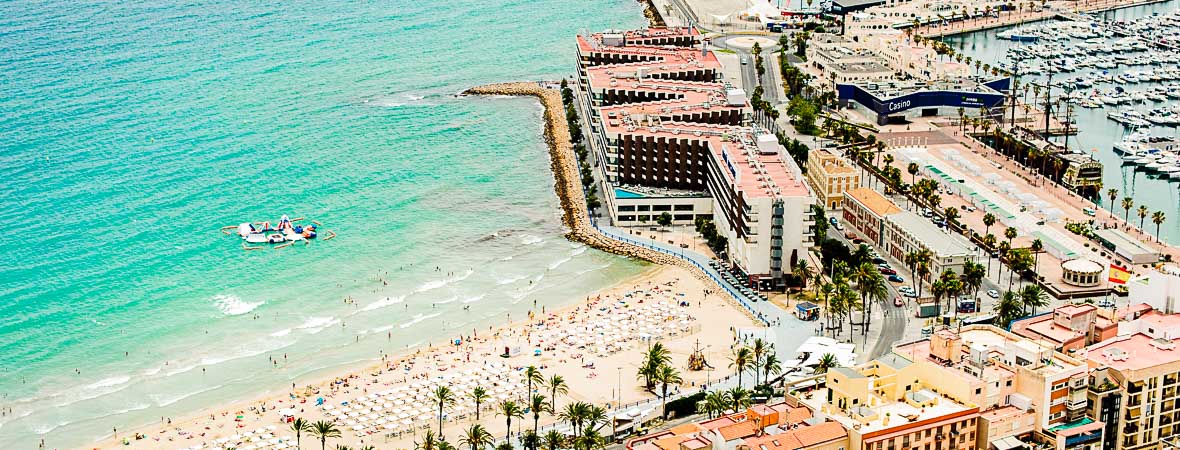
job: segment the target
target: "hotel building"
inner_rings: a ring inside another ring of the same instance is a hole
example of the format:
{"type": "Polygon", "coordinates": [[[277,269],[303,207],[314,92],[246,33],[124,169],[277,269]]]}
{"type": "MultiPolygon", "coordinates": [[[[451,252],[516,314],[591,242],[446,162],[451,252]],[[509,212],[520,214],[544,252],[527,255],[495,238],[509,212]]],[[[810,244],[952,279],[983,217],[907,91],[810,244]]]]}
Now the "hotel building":
{"type": "Polygon", "coordinates": [[[605,203],[614,223],[620,226],[641,225],[667,211],[673,216],[673,224],[688,225],[699,217],[710,217],[727,240],[726,259],[752,282],[768,288],[784,288],[784,276],[812,244],[814,221],[811,205],[816,201],[798,166],[770,132],[749,125],[751,110],[744,92],[716,81],[721,66],[712,52],[694,47],[699,36],[697,30],[664,28],[578,36],[579,73],[578,82],[584,113],[590,125],[591,148],[607,186],[604,190],[605,203]]]}
{"type": "Polygon", "coordinates": [[[807,164],[807,179],[819,202],[827,209],[842,209],[844,201],[844,192],[860,187],[860,172],[847,160],[822,149],[814,149],[809,152],[807,164]]]}
{"type": "Polygon", "coordinates": [[[1132,450],[1161,448],[1161,441],[1174,441],[1180,432],[1180,349],[1176,349],[1176,339],[1180,337],[1180,315],[1151,311],[1131,321],[1119,323],[1119,336],[1087,347],[1083,354],[1092,369],[1090,380],[1090,413],[1105,423],[1105,432],[1108,437],[1102,450],[1132,450]]]}

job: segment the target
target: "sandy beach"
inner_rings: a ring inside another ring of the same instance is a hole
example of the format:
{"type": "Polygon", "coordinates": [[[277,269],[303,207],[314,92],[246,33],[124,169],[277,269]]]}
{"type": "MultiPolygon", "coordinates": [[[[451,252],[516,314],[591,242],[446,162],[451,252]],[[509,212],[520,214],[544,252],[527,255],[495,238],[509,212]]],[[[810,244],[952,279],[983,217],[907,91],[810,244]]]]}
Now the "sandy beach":
{"type": "MultiPolygon", "coordinates": [[[[471,336],[453,336],[457,344],[418,350],[410,354],[388,357],[374,365],[318,380],[300,380],[278,393],[207,409],[184,418],[164,418],[164,422],[134,430],[120,430],[85,448],[183,449],[188,448],[284,448],[294,445],[294,434],[282,420],[285,413],[311,421],[334,420],[344,436],[329,441],[329,445],[373,445],[379,448],[411,448],[413,440],[428,427],[437,427],[437,405],[432,406],[428,394],[437,385],[449,385],[459,401],[449,410],[443,433],[457,441],[460,429],[474,423],[474,406],[468,397],[473,387],[482,386],[493,394],[481,407],[481,422],[495,437],[505,435],[505,420],[493,412],[501,399],[512,399],[523,405],[526,394],[522,368],[536,365],[546,378],[560,374],[568,385],[568,395],[558,395],[557,408],[569,402],[584,401],[606,406],[655,398],[637,382],[636,371],[648,342],[660,341],[669,348],[685,382],[678,388],[687,390],[728,374],[728,358],[736,329],[757,326],[749,316],[718,295],[704,295],[706,285],[684,268],[659,266],[590,297],[583,302],[558,311],[532,312],[529,320],[498,328],[472,331],[471,336]],[[686,369],[687,357],[698,344],[715,370],[695,372],[686,369]],[[506,347],[513,356],[501,357],[506,347]]],[[[513,425],[530,426],[532,413],[513,425]]],[[[554,416],[542,414],[541,425],[555,421],[554,416]]],[[[544,389],[533,389],[548,396],[544,389]]]]}

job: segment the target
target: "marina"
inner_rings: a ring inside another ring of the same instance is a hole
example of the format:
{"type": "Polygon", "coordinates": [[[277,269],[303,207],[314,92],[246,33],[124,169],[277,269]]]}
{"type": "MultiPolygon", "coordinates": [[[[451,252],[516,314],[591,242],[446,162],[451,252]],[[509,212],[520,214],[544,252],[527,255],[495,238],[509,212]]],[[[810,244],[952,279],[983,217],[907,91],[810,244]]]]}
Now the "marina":
{"type": "MultiPolygon", "coordinates": [[[[1015,80],[1017,100],[1025,111],[1050,111],[1042,114],[1077,131],[1073,135],[1052,137],[1055,144],[1083,151],[1112,170],[1103,171],[1103,190],[1116,189],[1118,198],[1129,197],[1154,209],[1175,212],[1180,204],[1180,147],[1177,143],[1177,128],[1180,122],[1180,67],[1174,62],[1180,59],[1176,36],[1180,36],[1180,12],[1175,1],[1100,13],[1063,15],[1069,18],[1027,23],[1003,29],[980,31],[941,38],[969,60],[1009,70],[1015,80]]],[[[1180,236],[1180,228],[1168,223],[1161,232],[1165,240],[1173,241],[1180,236]]],[[[1107,208],[1122,213],[1119,204],[1103,194],[1094,200],[1107,208]]]]}

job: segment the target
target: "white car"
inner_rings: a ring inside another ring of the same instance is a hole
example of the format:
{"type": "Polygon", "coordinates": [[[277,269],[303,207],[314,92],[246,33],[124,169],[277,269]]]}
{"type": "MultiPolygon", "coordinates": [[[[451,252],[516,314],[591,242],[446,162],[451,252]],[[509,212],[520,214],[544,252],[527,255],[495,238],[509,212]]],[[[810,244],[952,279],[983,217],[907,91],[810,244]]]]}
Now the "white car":
{"type": "Polygon", "coordinates": [[[992,298],[995,299],[1000,297],[1000,295],[998,291],[994,289],[990,289],[987,291],[987,295],[992,298]]]}

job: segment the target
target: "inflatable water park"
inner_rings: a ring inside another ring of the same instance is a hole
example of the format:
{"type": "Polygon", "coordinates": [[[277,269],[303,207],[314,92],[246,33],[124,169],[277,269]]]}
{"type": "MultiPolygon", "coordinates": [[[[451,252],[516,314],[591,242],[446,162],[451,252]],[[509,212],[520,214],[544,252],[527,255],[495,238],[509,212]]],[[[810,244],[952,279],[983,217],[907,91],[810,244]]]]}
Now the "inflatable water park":
{"type": "MultiPolygon", "coordinates": [[[[245,222],[238,225],[230,225],[221,228],[224,234],[231,235],[235,229],[238,236],[243,240],[242,245],[244,250],[260,250],[270,246],[276,249],[284,248],[301,241],[306,245],[321,235],[322,223],[313,220],[307,225],[297,224],[305,219],[301,218],[292,219],[284,213],[277,223],[272,225],[271,221],[255,222],[245,222]]],[[[323,230],[322,240],[327,241],[337,236],[332,230],[323,230]]]]}

